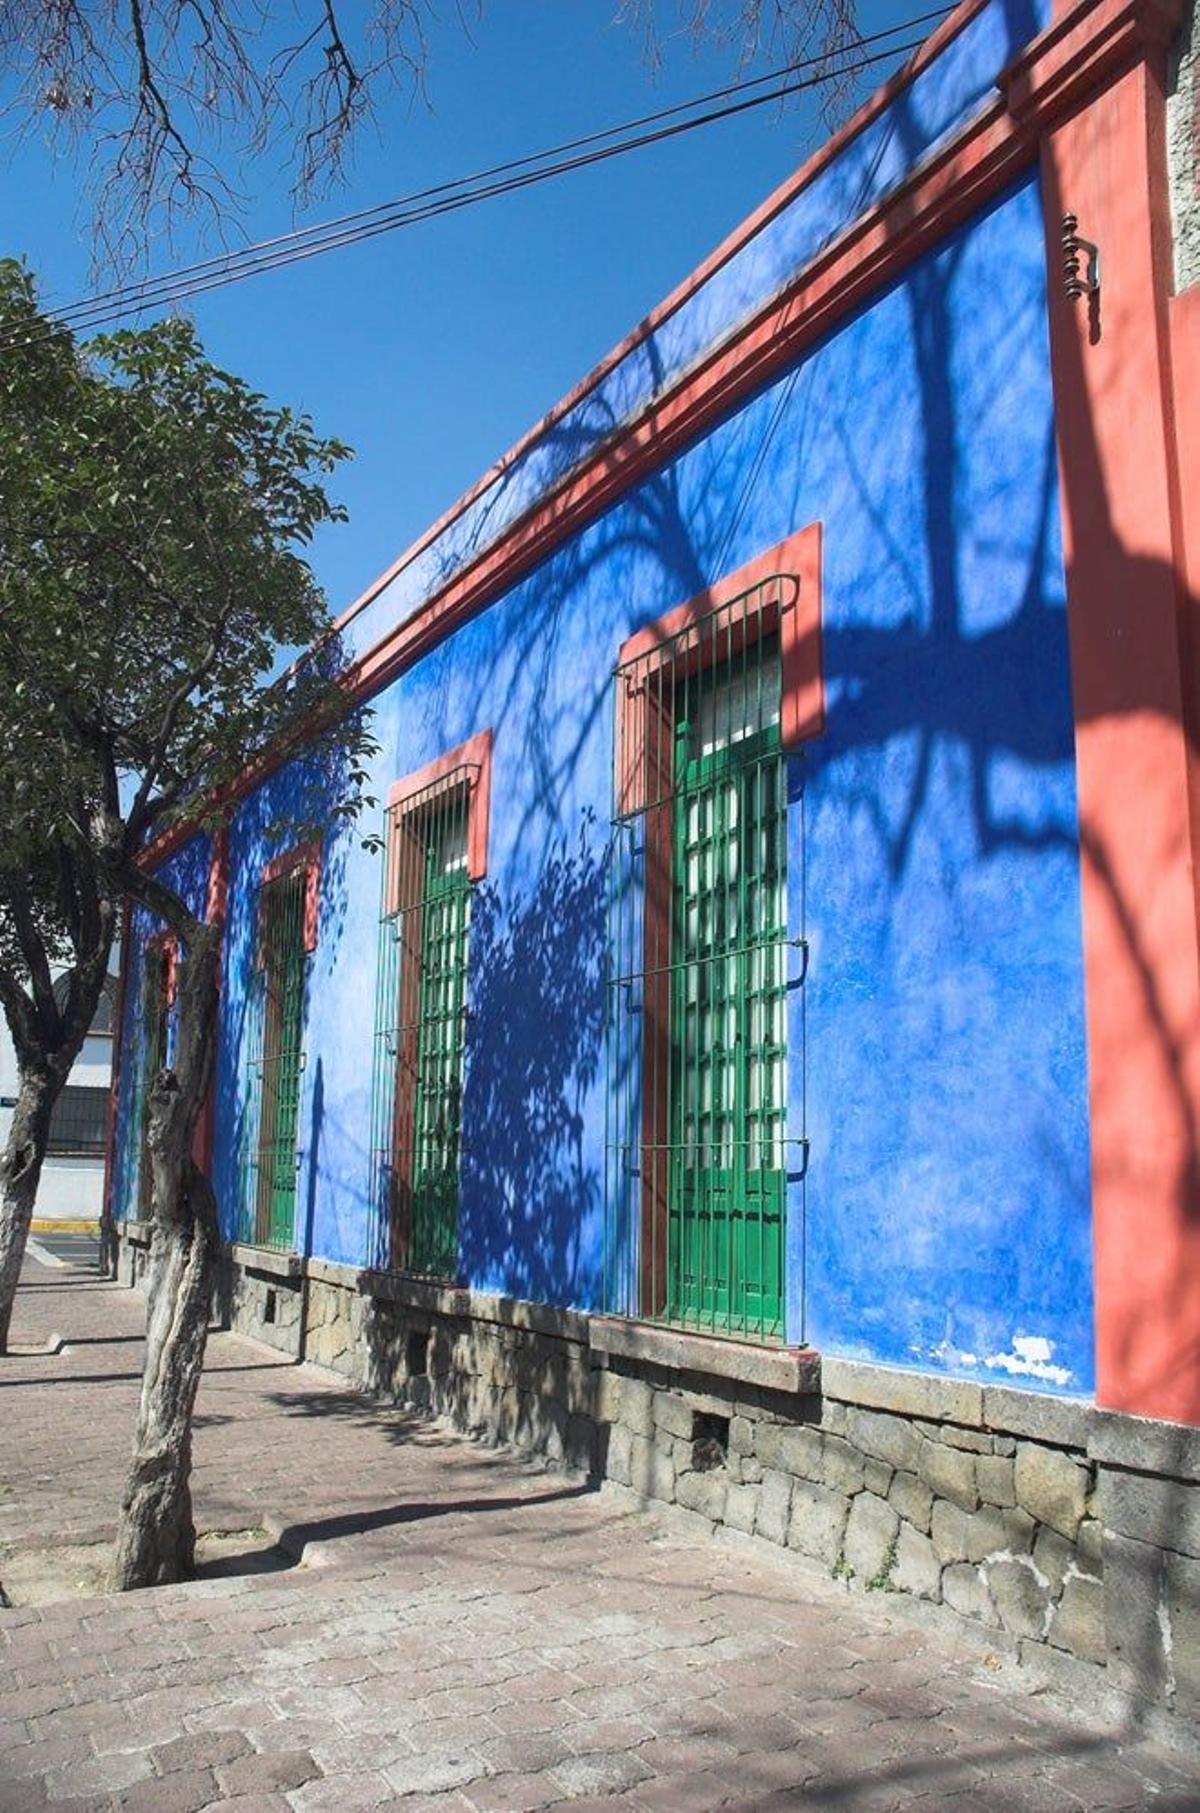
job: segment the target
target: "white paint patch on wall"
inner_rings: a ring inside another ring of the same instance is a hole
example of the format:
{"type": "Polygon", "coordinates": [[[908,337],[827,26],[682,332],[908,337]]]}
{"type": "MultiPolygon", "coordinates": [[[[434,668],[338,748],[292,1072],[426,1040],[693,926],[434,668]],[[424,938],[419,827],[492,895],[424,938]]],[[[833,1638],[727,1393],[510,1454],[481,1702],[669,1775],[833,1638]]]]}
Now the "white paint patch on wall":
{"type": "Polygon", "coordinates": [[[1069,1368],[1053,1363],[1054,1343],[1041,1336],[1014,1334],[1008,1352],[982,1356],[955,1348],[948,1340],[926,1350],[914,1349],[923,1356],[950,1369],[986,1368],[993,1371],[1002,1371],[1014,1377],[1033,1378],[1065,1388],[1070,1385],[1073,1375],[1069,1368]]]}

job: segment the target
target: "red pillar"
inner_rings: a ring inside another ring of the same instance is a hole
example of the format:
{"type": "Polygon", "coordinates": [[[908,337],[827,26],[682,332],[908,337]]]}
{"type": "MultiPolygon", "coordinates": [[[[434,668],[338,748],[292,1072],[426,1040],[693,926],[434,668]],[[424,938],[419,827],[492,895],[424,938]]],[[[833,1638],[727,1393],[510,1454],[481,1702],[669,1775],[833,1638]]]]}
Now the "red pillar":
{"type": "Polygon", "coordinates": [[[1198,784],[1189,592],[1185,565],[1169,310],[1170,281],[1162,81],[1162,33],[1150,30],[1139,54],[1042,138],[1051,343],[1063,508],[1076,736],[1090,1091],[1098,1401],[1110,1407],[1163,1418],[1200,1422],[1200,972],[1196,880],[1198,784]],[[1069,211],[1101,252],[1098,320],[1064,294],[1061,219],[1069,211]]]}

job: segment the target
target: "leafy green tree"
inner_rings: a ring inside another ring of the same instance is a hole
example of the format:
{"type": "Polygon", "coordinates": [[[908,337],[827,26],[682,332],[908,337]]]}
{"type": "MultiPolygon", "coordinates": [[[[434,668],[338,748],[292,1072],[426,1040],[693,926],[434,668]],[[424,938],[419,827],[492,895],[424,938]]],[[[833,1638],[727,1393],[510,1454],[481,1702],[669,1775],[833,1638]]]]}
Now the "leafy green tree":
{"type": "Polygon", "coordinates": [[[0,265],[0,334],[20,325],[24,343],[0,365],[0,999],[15,1041],[20,1075],[18,1107],[0,1169],[0,1334],[6,1335],[53,1104],[96,1008],[123,899],[139,903],[179,939],[177,1049],[150,1089],[147,1140],[153,1220],[145,1369],[113,1582],[121,1588],[178,1578],[190,1569],[194,1536],[189,1491],[191,1415],[202,1364],[219,1238],[212,1189],[192,1153],[212,1070],[221,924],[200,918],[143,856],[149,841],[182,819],[214,824],[212,799],[258,753],[302,731],[322,773],[327,812],[350,819],[359,805],[369,736],[361,715],[346,714],[325,600],[301,552],[319,524],[342,517],[323,483],[347,449],[209,362],[189,324],[174,320],[92,341],[84,353],[67,337],[48,333],[27,273],[10,263],[0,265]],[[281,646],[315,647],[282,681],[271,682],[281,646]],[[55,966],[67,972],[59,1006],[49,980],[55,966]]]}

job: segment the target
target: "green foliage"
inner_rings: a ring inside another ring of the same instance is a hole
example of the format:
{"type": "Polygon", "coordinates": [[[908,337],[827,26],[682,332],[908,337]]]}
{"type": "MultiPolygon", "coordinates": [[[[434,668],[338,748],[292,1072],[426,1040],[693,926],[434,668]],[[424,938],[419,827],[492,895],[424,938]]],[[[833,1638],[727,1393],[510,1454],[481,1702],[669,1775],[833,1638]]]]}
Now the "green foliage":
{"type": "Polygon", "coordinates": [[[134,859],[145,841],[185,814],[212,819],[211,796],[278,737],[304,734],[326,756],[334,816],[352,817],[360,804],[371,740],[362,713],[345,715],[338,644],[304,550],[319,525],[345,517],[324,484],[348,448],[317,434],[309,417],[274,405],[207,358],[191,324],[175,318],[101,337],[82,349],[68,336],[49,334],[28,272],[13,262],[0,262],[0,333],[24,326],[26,344],[0,361],[0,823],[0,966],[31,968],[30,935],[51,961],[76,950],[82,925],[71,899],[85,882],[103,895],[146,894],[134,859]],[[283,678],[273,680],[281,649],[314,647],[283,678]],[[24,931],[12,909],[14,887],[28,896],[24,931]]]}

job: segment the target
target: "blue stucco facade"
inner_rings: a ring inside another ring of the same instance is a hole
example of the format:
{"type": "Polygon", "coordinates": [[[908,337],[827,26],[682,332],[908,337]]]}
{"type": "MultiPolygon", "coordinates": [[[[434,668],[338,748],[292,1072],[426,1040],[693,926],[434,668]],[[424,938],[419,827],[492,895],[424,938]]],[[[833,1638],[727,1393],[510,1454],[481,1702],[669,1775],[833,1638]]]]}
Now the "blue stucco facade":
{"type": "MultiPolygon", "coordinates": [[[[600,1308],[605,1236],[605,966],[613,775],[612,668],[630,634],[808,524],[821,522],[825,733],[788,758],[789,930],[808,939],[808,969],[789,989],[789,1132],[808,1141],[808,1163],[788,1183],[786,1334],[828,1352],[1085,1395],[1093,1389],[1089,1152],[1074,746],[1047,327],[1041,197],[1031,174],[913,266],[777,379],[650,476],[374,698],[375,794],[484,728],[494,731],[488,868],[473,897],[462,1135],[459,1279],[478,1289],[564,1306],[600,1308]]],[[[346,630],[351,653],[361,652],[490,539],[559,474],[982,102],[998,67],[1040,23],[991,5],[863,137],[671,320],[390,583],[346,630]]],[[[307,972],[296,1233],[302,1252],[362,1267],[377,1262],[379,1231],[370,1191],[372,1051],[382,859],[345,827],[327,832],[321,869],[319,938],[307,972]]],[[[241,802],[230,823],[228,918],[216,1089],[214,1177],[229,1236],[234,1235],[250,1087],[247,1025],[258,878],[338,779],[295,763],[241,802]]],[[[173,859],[192,888],[208,857],[200,838],[173,859]]],[[[124,1051],[137,1051],[137,988],[129,989],[124,1051]]],[[[125,1137],[117,1173],[117,1213],[131,1174],[125,1137]]]]}

